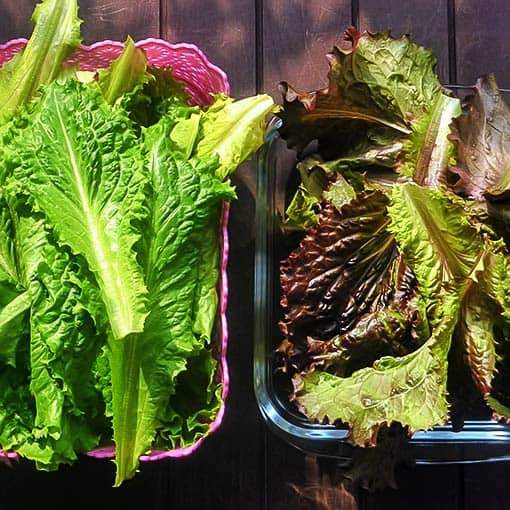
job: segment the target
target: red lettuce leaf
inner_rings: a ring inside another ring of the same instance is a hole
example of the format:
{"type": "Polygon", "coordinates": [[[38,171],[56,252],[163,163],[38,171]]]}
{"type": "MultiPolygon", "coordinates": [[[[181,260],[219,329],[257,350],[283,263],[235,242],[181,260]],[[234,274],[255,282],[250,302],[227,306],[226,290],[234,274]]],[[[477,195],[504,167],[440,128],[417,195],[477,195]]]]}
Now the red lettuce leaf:
{"type": "Polygon", "coordinates": [[[299,363],[305,353],[308,361],[335,363],[335,370],[348,374],[362,366],[367,366],[383,355],[404,355],[418,346],[414,332],[418,316],[415,299],[416,283],[413,275],[399,254],[393,235],[386,228],[389,222],[387,211],[389,200],[381,191],[367,191],[358,194],[352,201],[338,209],[329,203],[322,208],[318,225],[310,230],[300,244],[281,265],[281,284],[283,292],[281,303],[286,313],[279,326],[286,337],[280,348],[301,370],[305,367],[299,363]]]}
{"type": "Polygon", "coordinates": [[[452,188],[456,193],[479,201],[508,199],[510,190],[510,109],[501,96],[495,76],[490,74],[479,79],[474,88],[474,94],[467,99],[466,113],[456,118],[453,123],[453,130],[450,139],[456,143],[457,153],[457,164],[450,169],[458,177],[452,188]]]}

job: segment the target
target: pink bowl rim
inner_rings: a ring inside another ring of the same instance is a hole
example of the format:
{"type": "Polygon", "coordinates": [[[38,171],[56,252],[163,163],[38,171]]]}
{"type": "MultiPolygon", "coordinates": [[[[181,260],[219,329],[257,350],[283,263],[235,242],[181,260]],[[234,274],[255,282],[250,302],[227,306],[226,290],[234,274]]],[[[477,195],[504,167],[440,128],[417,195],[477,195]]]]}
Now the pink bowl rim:
{"type": "MultiPolygon", "coordinates": [[[[135,41],[135,46],[143,48],[149,45],[154,45],[163,46],[172,51],[178,51],[182,49],[190,50],[198,55],[206,67],[220,76],[225,86],[224,94],[230,95],[230,85],[228,77],[225,71],[217,65],[212,63],[204,52],[199,47],[192,43],[182,42],[172,43],[163,39],[154,37],[150,37],[135,41]]],[[[124,43],[118,40],[107,39],[89,44],[80,44],[78,49],[87,52],[92,52],[96,49],[106,46],[112,46],[122,48],[124,47],[124,43]]],[[[0,44],[0,51],[4,51],[8,50],[12,47],[23,46],[29,41],[25,38],[15,38],[0,44]]]]}

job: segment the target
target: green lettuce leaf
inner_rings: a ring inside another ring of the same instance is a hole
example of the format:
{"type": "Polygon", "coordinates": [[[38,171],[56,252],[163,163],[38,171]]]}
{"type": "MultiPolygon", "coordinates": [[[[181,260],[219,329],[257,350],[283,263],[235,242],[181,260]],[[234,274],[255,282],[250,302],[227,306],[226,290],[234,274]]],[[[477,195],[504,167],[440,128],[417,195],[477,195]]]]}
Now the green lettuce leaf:
{"type": "Polygon", "coordinates": [[[209,157],[217,154],[220,164],[217,171],[218,178],[223,179],[230,175],[243,162],[257,150],[264,142],[267,115],[276,110],[273,100],[270,96],[262,94],[234,101],[233,99],[220,94],[216,97],[215,101],[204,114],[204,119],[202,123],[202,137],[197,146],[195,153],[197,157],[209,157]]]}
{"type": "Polygon", "coordinates": [[[473,227],[464,212],[463,203],[453,195],[434,190],[428,190],[417,185],[408,183],[394,188],[392,205],[389,210],[392,221],[390,227],[394,234],[418,280],[421,293],[426,301],[433,301],[436,294],[441,288],[464,290],[467,280],[475,278],[479,265],[483,259],[484,245],[477,229],[473,227]]]}
{"type": "Polygon", "coordinates": [[[127,93],[131,93],[139,87],[150,80],[151,76],[147,71],[147,59],[144,51],[136,47],[134,42],[129,36],[124,44],[124,48],[120,56],[111,63],[109,67],[98,71],[98,82],[105,99],[109,104],[113,104],[127,93]]]}
{"type": "Polygon", "coordinates": [[[300,184],[286,210],[283,223],[286,228],[295,228],[304,230],[316,224],[320,220],[316,211],[316,209],[318,198],[312,195],[305,185],[300,184]]]}
{"type": "Polygon", "coordinates": [[[0,385],[3,397],[0,403],[0,446],[35,462],[37,469],[52,470],[99,446],[115,446],[116,486],[136,474],[140,456],[153,450],[191,445],[207,433],[222,404],[221,370],[215,349],[220,263],[219,228],[223,203],[236,197],[227,177],[263,143],[266,115],[275,109],[270,96],[259,96],[238,101],[220,94],[206,111],[189,104],[184,84],[175,80],[170,69],[149,67],[144,53],[128,38],[122,53],[107,69],[89,74],[64,65],[65,58],[80,42],[76,2],[43,1],[35,10],[36,29],[25,49],[0,71],[5,110],[0,128],[0,385]]]}
{"type": "Polygon", "coordinates": [[[187,364],[187,369],[179,374],[175,381],[175,391],[169,399],[168,404],[161,412],[158,417],[160,423],[155,443],[155,448],[168,448],[169,443],[175,447],[193,445],[199,438],[208,434],[210,430],[210,423],[216,418],[221,402],[222,385],[218,384],[217,377],[217,361],[211,355],[210,348],[204,348],[200,353],[188,359],[187,364]]]}
{"type": "Polygon", "coordinates": [[[342,378],[329,373],[316,371],[307,376],[300,382],[296,396],[297,400],[308,416],[315,420],[333,422],[340,421],[350,426],[350,436],[355,443],[361,446],[375,445],[379,429],[396,421],[408,429],[409,433],[430,428],[446,422],[448,418],[448,407],[446,387],[446,358],[452,333],[458,317],[458,297],[452,293],[442,296],[443,309],[436,321],[436,326],[432,335],[423,346],[416,351],[400,358],[384,357],[376,361],[372,367],[361,369],[348,378],[342,378]]]}
{"type": "Polygon", "coordinates": [[[283,221],[285,228],[291,228],[306,229],[316,224],[318,221],[317,205],[322,198],[324,191],[328,189],[329,183],[328,177],[324,171],[320,166],[320,161],[314,158],[310,160],[305,160],[297,165],[301,182],[285,211],[283,221]]]}
{"type": "Polygon", "coordinates": [[[15,262],[13,274],[16,278],[17,295],[1,309],[0,317],[11,319],[2,323],[2,328],[8,328],[2,342],[11,341],[11,358],[2,361],[14,384],[24,381],[26,389],[19,389],[16,396],[6,388],[7,401],[0,407],[0,442],[3,448],[14,450],[35,461],[38,469],[54,470],[62,463],[69,463],[77,459],[78,454],[97,445],[101,432],[109,427],[103,421],[101,400],[91,368],[95,360],[101,342],[89,313],[81,304],[84,295],[90,292],[95,293],[95,284],[87,284],[92,278],[80,269],[78,260],[71,260],[69,253],[58,248],[52,240],[42,216],[36,214],[27,207],[26,196],[16,196],[17,186],[8,186],[8,199],[2,202],[2,213],[10,215],[15,239],[11,238],[15,262]],[[9,365],[16,368],[15,372],[9,369],[9,365]]]}
{"type": "Polygon", "coordinates": [[[47,87],[42,98],[34,107],[27,120],[28,126],[19,133],[23,140],[19,150],[21,165],[15,172],[17,179],[25,184],[35,207],[43,211],[61,243],[68,245],[73,252],[84,256],[98,282],[109,318],[114,338],[119,339],[133,333],[142,331],[146,313],[146,290],[133,247],[140,235],[132,224],[145,214],[143,206],[143,189],[146,178],[142,170],[142,161],[136,150],[137,142],[124,113],[112,110],[104,101],[99,91],[71,79],[63,84],[53,83],[47,87]]]}
{"type": "Polygon", "coordinates": [[[383,118],[392,119],[394,123],[404,126],[414,122],[427,113],[429,106],[435,102],[436,96],[441,87],[434,69],[436,62],[430,49],[414,44],[407,35],[397,39],[384,32],[372,34],[367,32],[361,34],[349,29],[347,36],[352,40],[353,50],[343,51],[336,48],[329,57],[332,62],[331,77],[345,96],[354,103],[367,108],[383,118]]]}
{"type": "Polygon", "coordinates": [[[151,179],[151,191],[148,195],[147,207],[150,213],[141,241],[143,266],[148,292],[149,313],[143,333],[129,338],[127,342],[114,342],[111,360],[113,382],[124,373],[123,367],[127,365],[133,367],[128,377],[114,387],[113,404],[117,472],[116,485],[135,474],[139,456],[149,451],[158,426],[158,415],[176,390],[176,377],[187,368],[187,359],[199,355],[212,341],[212,330],[217,308],[217,290],[219,249],[217,239],[219,208],[222,200],[229,200],[235,196],[232,187],[217,178],[218,158],[186,159],[177,152],[171,138],[172,122],[162,121],[144,132],[144,141],[147,154],[147,164],[151,179]],[[123,392],[116,400],[115,387],[123,392]]]}
{"type": "Polygon", "coordinates": [[[396,165],[398,172],[411,178],[420,185],[433,189],[444,187],[447,183],[448,169],[454,157],[454,147],[450,139],[451,130],[450,126],[454,118],[461,114],[461,104],[459,99],[443,93],[438,93],[436,99],[425,116],[413,124],[413,131],[404,146],[396,165]]]}
{"type": "Polygon", "coordinates": [[[499,302],[497,290],[500,280],[507,280],[506,275],[501,269],[506,269],[507,261],[502,254],[488,253],[483,262],[483,269],[475,280],[470,282],[464,296],[459,323],[457,327],[456,338],[463,347],[474,382],[482,396],[486,397],[491,393],[493,380],[496,374],[498,336],[497,332],[501,330],[503,303],[499,302]]]}
{"type": "Polygon", "coordinates": [[[78,5],[76,0],[44,0],[35,7],[32,18],[34,22],[34,29],[25,48],[0,70],[0,118],[9,119],[19,106],[29,101],[37,92],[40,86],[52,82],[60,73],[65,59],[77,48],[81,41],[80,30],[81,21],[78,17],[78,5]]]}
{"type": "Polygon", "coordinates": [[[285,211],[284,222],[284,228],[308,229],[319,222],[318,207],[322,200],[328,201],[339,208],[353,199],[356,195],[354,187],[347,181],[341,173],[336,173],[331,167],[331,162],[324,162],[315,157],[308,157],[296,165],[301,181],[298,188],[285,211]]]}
{"type": "Polygon", "coordinates": [[[31,296],[20,283],[18,272],[16,247],[14,225],[12,214],[8,207],[4,192],[0,197],[0,361],[15,367],[19,344],[23,337],[19,331],[25,332],[26,313],[31,304],[31,296]]]}

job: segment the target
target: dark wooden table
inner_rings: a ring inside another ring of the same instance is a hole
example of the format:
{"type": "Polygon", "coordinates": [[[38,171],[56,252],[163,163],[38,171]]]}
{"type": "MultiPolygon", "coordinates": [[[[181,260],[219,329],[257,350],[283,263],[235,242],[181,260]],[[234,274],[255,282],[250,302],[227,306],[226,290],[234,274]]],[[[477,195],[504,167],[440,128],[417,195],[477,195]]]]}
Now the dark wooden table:
{"type": "MultiPolygon", "coordinates": [[[[503,463],[402,468],[397,474],[398,490],[388,489],[376,493],[356,492],[356,502],[321,474],[316,460],[287,445],[266,429],[255,402],[252,383],[253,315],[252,303],[254,240],[253,236],[255,164],[244,164],[235,179],[239,197],[231,210],[230,237],[232,242],[229,267],[230,301],[228,312],[230,334],[229,361],[232,381],[224,425],[191,458],[144,464],[139,474],[120,488],[112,488],[113,463],[85,458],[55,473],[36,472],[30,464],[0,465],[0,509],[11,509],[175,509],[231,510],[323,509],[487,509],[510,508],[508,485],[510,466],[503,463]]],[[[323,55],[341,40],[344,29],[352,23],[362,29],[389,30],[397,37],[408,32],[415,42],[433,48],[438,59],[437,69],[444,83],[473,84],[478,75],[494,71],[501,87],[510,87],[510,41],[508,37],[510,2],[498,0],[238,0],[80,0],[85,44],[106,38],[124,41],[127,35],[140,39],[152,36],[198,44],[212,60],[229,74],[233,96],[242,97],[265,91],[280,101],[276,84],[284,79],[306,90],[323,87],[328,64],[323,55]]],[[[0,40],[29,36],[31,29],[30,17],[35,0],[0,0],[0,40]]]]}

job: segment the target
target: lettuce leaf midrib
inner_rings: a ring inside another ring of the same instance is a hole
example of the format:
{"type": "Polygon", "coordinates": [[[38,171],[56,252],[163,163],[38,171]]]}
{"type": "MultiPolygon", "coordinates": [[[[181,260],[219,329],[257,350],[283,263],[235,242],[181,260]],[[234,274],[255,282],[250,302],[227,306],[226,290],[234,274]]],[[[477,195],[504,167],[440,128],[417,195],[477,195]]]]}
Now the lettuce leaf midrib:
{"type": "Polygon", "coordinates": [[[108,144],[109,150],[126,150],[126,145],[117,147],[122,137],[130,137],[130,131],[125,131],[129,124],[121,115],[113,113],[106,104],[99,99],[99,93],[72,80],[61,85],[56,83],[47,87],[41,100],[30,115],[31,123],[22,135],[32,144],[28,150],[24,146],[26,161],[23,161],[23,168],[15,171],[21,180],[25,179],[37,205],[48,217],[53,225],[58,237],[70,246],[72,250],[85,256],[96,276],[104,294],[106,306],[115,337],[119,338],[143,329],[145,291],[133,253],[129,248],[129,235],[134,240],[134,232],[127,222],[129,217],[123,218],[125,214],[144,214],[134,210],[138,207],[134,185],[141,186],[143,180],[137,176],[138,164],[136,160],[130,163],[134,171],[121,168],[125,164],[121,158],[130,156],[125,152],[106,156],[105,160],[91,160],[97,150],[105,150],[104,143],[108,144]],[[85,153],[81,144],[87,130],[91,133],[91,143],[96,145],[93,153],[85,153]],[[120,171],[120,176],[113,185],[107,182],[103,185],[90,179],[107,180],[113,171],[120,171]],[[82,104],[83,112],[71,114],[74,103],[82,104]],[[47,173],[52,168],[56,158],[60,167],[59,173],[47,173]],[[41,136],[48,140],[47,144],[41,146],[41,136]],[[115,133],[111,139],[108,129],[113,129],[115,133]],[[127,206],[124,197],[132,196],[127,206]],[[123,211],[123,207],[132,207],[131,211],[123,211]],[[90,172],[89,176],[85,178],[85,172],[90,172]],[[79,134],[72,131],[81,129],[79,134]]]}

